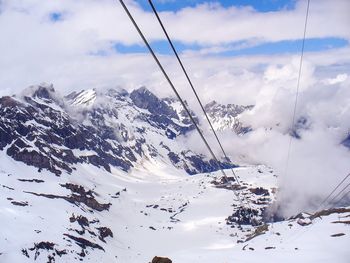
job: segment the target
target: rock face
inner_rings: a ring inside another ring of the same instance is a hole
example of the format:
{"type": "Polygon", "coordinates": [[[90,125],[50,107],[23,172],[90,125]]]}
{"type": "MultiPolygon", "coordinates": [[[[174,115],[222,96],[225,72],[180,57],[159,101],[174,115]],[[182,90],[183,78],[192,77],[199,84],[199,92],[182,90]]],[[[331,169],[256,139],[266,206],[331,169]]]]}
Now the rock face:
{"type": "Polygon", "coordinates": [[[139,108],[148,110],[150,113],[158,115],[160,113],[162,113],[167,116],[171,118],[179,119],[179,118],[174,110],[167,104],[162,100],[158,99],[154,94],[144,87],[138,89],[131,92],[130,97],[134,104],[139,108]]]}
{"type": "Polygon", "coordinates": [[[225,105],[220,104],[215,101],[213,101],[205,105],[205,109],[212,123],[215,130],[223,131],[224,130],[231,130],[238,134],[243,134],[248,132],[252,129],[243,125],[239,119],[239,115],[246,111],[252,110],[253,105],[244,106],[240,105],[231,104],[225,105]]]}
{"type": "MultiPolygon", "coordinates": [[[[72,93],[65,97],[59,96],[52,85],[42,85],[28,88],[21,96],[5,97],[0,98],[0,150],[6,150],[7,154],[16,160],[38,168],[48,170],[58,176],[64,171],[71,173],[78,164],[88,163],[111,172],[112,167],[126,171],[146,160],[156,159],[174,166],[179,169],[184,169],[190,174],[213,171],[219,168],[214,161],[202,154],[193,152],[185,145],[180,145],[175,139],[195,129],[179,106],[179,102],[172,98],[160,99],[143,87],[130,93],[124,90],[109,90],[99,93],[94,90],[90,90],[72,93]]],[[[229,168],[231,164],[223,162],[220,167],[229,168]]]]}
{"type": "Polygon", "coordinates": [[[172,260],[168,259],[170,258],[158,257],[157,256],[153,258],[152,263],[172,263],[172,260]]]}

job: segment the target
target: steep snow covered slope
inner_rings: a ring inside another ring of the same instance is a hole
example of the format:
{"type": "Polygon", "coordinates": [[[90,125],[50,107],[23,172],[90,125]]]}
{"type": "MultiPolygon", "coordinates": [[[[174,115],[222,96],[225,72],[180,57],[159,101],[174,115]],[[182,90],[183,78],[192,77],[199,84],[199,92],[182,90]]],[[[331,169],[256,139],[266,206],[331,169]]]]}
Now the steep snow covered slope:
{"type": "Polygon", "coordinates": [[[75,92],[68,95],[66,98],[69,99],[71,104],[75,106],[77,105],[81,105],[90,106],[94,104],[97,95],[95,90],[93,89],[90,90],[82,91],[78,93],[75,92]]]}

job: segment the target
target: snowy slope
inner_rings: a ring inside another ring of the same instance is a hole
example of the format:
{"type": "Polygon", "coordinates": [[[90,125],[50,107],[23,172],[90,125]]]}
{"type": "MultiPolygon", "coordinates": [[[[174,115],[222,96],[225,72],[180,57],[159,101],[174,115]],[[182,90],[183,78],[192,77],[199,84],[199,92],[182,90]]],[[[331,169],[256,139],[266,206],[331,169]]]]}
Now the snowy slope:
{"type": "Polygon", "coordinates": [[[94,104],[97,95],[95,90],[93,89],[89,90],[84,90],[78,93],[72,93],[66,97],[70,100],[70,104],[75,105],[73,106],[80,105],[90,106],[94,104]]]}
{"type": "MultiPolygon", "coordinates": [[[[167,256],[175,262],[253,262],[257,260],[292,262],[348,262],[349,226],[343,223],[331,223],[339,220],[344,221],[349,220],[350,213],[332,215],[313,220],[313,225],[301,226],[294,220],[270,224],[266,233],[242,244],[256,229],[251,226],[227,225],[227,218],[235,209],[231,204],[240,205],[232,191],[215,187],[211,181],[220,174],[201,174],[189,177],[175,169],[169,169],[160,163],[149,163],[145,167],[136,168],[129,174],[113,169],[112,174],[90,165],[82,165],[71,174],[63,174],[59,178],[47,172],[38,174],[36,170],[14,161],[1,153],[2,167],[7,166],[1,172],[2,193],[0,197],[2,230],[0,244],[0,262],[48,262],[50,257],[57,262],[126,262],[134,263],[148,262],[156,255],[167,256]],[[60,198],[53,199],[27,193],[29,192],[64,196],[68,196],[72,193],[59,185],[68,183],[82,186],[86,191],[91,190],[97,202],[101,204],[110,204],[109,209],[100,211],[78,202],[72,203],[60,198]],[[101,236],[100,228],[109,229],[112,235],[101,236]],[[24,182],[23,179],[29,180],[36,179],[44,182],[24,182]],[[13,205],[14,201],[28,204],[24,206],[13,205]],[[81,216],[81,225],[73,219],[81,216]],[[330,235],[344,233],[344,236],[336,237],[330,235]]],[[[276,184],[276,179],[271,170],[263,166],[257,167],[243,167],[235,169],[248,188],[240,191],[241,196],[245,195],[252,201],[261,198],[248,190],[258,186],[265,187],[271,195],[276,184]]]]}

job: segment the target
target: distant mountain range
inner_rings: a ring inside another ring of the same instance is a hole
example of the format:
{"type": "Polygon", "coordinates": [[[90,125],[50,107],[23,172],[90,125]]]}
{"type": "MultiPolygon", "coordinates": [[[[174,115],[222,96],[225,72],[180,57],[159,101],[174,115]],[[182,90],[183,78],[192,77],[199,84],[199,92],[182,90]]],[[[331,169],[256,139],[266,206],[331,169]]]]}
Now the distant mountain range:
{"type": "MultiPolygon", "coordinates": [[[[6,150],[7,154],[14,159],[36,167],[40,170],[45,169],[59,176],[64,171],[71,173],[77,163],[88,163],[111,172],[112,167],[126,171],[135,166],[141,164],[146,160],[155,159],[184,170],[190,174],[209,172],[218,170],[217,164],[203,153],[194,152],[186,145],[180,143],[175,138],[186,135],[194,130],[194,126],[177,99],[171,98],[160,99],[144,87],[135,90],[130,93],[122,89],[112,89],[102,92],[87,90],[72,93],[66,96],[59,96],[52,85],[41,85],[28,88],[21,95],[0,97],[0,150],[6,150]]],[[[205,106],[216,130],[231,129],[238,133],[245,133],[250,129],[242,125],[237,118],[243,111],[251,109],[252,106],[223,105],[213,102],[205,106]]],[[[229,168],[233,166],[227,160],[223,160],[220,164],[222,168],[229,168]]]]}

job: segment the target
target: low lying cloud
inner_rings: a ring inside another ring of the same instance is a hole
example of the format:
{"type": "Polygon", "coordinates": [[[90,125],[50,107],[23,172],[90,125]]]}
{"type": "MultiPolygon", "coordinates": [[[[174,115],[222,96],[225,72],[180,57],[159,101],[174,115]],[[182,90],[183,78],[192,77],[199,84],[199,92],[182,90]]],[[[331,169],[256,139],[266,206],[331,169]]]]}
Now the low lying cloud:
{"type": "MultiPolygon", "coordinates": [[[[313,211],[330,192],[350,171],[350,150],[340,144],[350,132],[350,81],[341,73],[330,79],[343,80],[330,83],[324,79],[316,79],[315,74],[315,66],[309,61],[305,61],[301,81],[296,114],[296,120],[303,118],[307,120],[305,125],[298,130],[299,139],[290,136],[292,125],[292,116],[295,99],[298,68],[298,61],[294,59],[284,65],[271,65],[260,75],[260,88],[255,97],[255,107],[250,111],[242,114],[240,118],[243,123],[252,127],[253,131],[242,136],[236,135],[229,131],[219,132],[219,136],[222,140],[225,150],[229,153],[233,160],[241,164],[265,164],[273,168],[279,177],[278,209],[277,213],[284,216],[290,216],[303,211],[313,211]],[[288,147],[291,141],[291,145],[289,159],[287,164],[288,147]]],[[[183,139],[197,150],[205,151],[206,149],[198,144],[198,135],[194,133],[183,139]]],[[[218,156],[222,155],[211,133],[206,130],[210,143],[215,149],[218,156]]],[[[207,127],[206,123],[203,119],[202,126],[207,127]]]]}

